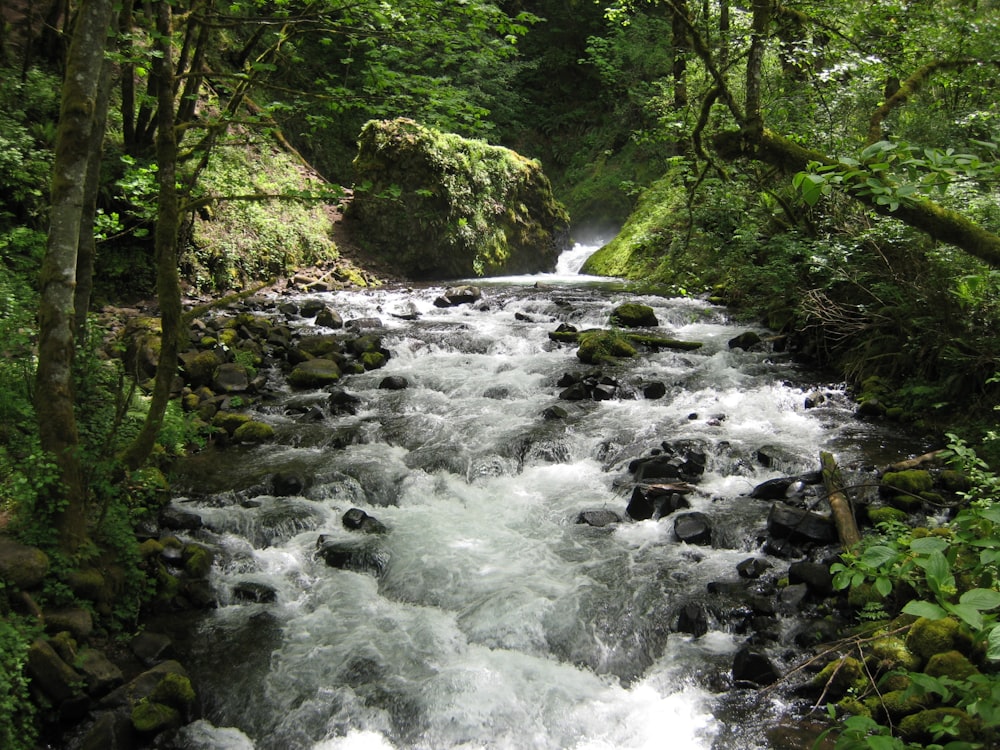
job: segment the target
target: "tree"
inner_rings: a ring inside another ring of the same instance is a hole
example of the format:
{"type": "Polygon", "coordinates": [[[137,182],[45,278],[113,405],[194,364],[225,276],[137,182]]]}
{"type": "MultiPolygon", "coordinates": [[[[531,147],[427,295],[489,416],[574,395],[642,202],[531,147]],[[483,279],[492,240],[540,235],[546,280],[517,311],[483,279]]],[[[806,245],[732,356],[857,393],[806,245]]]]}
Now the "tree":
{"type": "Polygon", "coordinates": [[[98,127],[98,96],[102,72],[106,71],[103,59],[114,11],[113,0],[84,0],[79,8],[66,63],[51,189],[51,208],[47,247],[40,275],[38,362],[36,377],[36,409],[41,447],[53,456],[59,469],[61,487],[49,489],[48,504],[62,547],[68,551],[76,551],[86,538],[86,495],[81,473],[72,379],[76,326],[75,295],[78,255],[88,173],[100,154],[94,152],[92,134],[98,127]]]}

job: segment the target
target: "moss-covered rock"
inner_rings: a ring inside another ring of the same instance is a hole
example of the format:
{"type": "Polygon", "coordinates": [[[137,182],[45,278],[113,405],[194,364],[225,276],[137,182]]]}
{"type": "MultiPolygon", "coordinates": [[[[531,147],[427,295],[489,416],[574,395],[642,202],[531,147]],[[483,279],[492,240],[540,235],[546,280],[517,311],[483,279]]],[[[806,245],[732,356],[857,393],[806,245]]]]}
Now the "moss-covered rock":
{"type": "Polygon", "coordinates": [[[921,493],[930,491],[933,487],[933,478],[929,472],[925,470],[914,469],[895,472],[887,472],[883,475],[880,485],[880,490],[883,494],[892,495],[903,493],[919,496],[921,493]]]}
{"type": "Polygon", "coordinates": [[[618,332],[605,330],[593,330],[581,332],[578,338],[579,347],[576,356],[583,362],[589,364],[597,364],[618,358],[626,358],[635,356],[637,351],[627,338],[618,332]]]}
{"type": "Polygon", "coordinates": [[[914,670],[918,668],[920,663],[919,658],[908,649],[904,640],[895,636],[886,636],[870,642],[866,650],[866,663],[873,674],[882,674],[897,669],[914,670]]]}
{"type": "Polygon", "coordinates": [[[659,322],[652,307],[641,303],[628,302],[615,307],[610,316],[611,325],[633,328],[638,327],[653,327],[658,326],[659,322]]]}
{"type": "Polygon", "coordinates": [[[188,676],[177,672],[165,672],[149,696],[150,701],[174,707],[183,710],[189,708],[194,702],[196,698],[196,693],[188,676]]]}
{"type": "Polygon", "coordinates": [[[212,425],[225,430],[229,435],[233,435],[238,428],[251,420],[250,416],[246,414],[234,412],[218,412],[212,419],[212,425]]]}
{"type": "Polygon", "coordinates": [[[937,739],[935,727],[947,724],[950,728],[948,741],[972,742],[976,739],[980,723],[961,709],[949,707],[939,707],[920,711],[907,716],[903,717],[899,724],[899,731],[908,742],[924,744],[929,744],[937,739]]]}
{"type": "Polygon", "coordinates": [[[251,420],[241,425],[234,431],[232,436],[234,441],[240,443],[259,443],[268,441],[274,439],[274,429],[267,423],[254,420],[251,420]]]}
{"type": "Polygon", "coordinates": [[[48,572],[50,563],[47,555],[42,550],[18,542],[6,536],[0,535],[0,577],[6,583],[22,589],[31,589],[41,584],[48,572]]]}
{"type": "Polygon", "coordinates": [[[210,549],[202,545],[194,543],[187,543],[182,550],[182,557],[185,573],[192,578],[198,579],[207,577],[211,569],[213,563],[214,555],[210,549]]]}
{"type": "Polygon", "coordinates": [[[869,521],[873,526],[882,523],[904,522],[908,515],[906,511],[902,509],[890,506],[880,506],[878,507],[871,507],[867,509],[867,516],[869,521]]]}
{"type": "Polygon", "coordinates": [[[936,677],[946,676],[958,680],[962,680],[980,673],[975,665],[963,654],[956,650],[946,652],[936,653],[928,659],[924,671],[929,675],[936,677]]]}
{"type": "Polygon", "coordinates": [[[825,691],[831,700],[838,700],[851,692],[862,694],[868,686],[869,682],[864,666],[858,659],[849,656],[842,659],[836,659],[830,662],[814,676],[811,682],[813,688],[820,691],[825,691]]]}
{"type": "Polygon", "coordinates": [[[181,714],[176,708],[150,700],[144,700],[137,703],[131,711],[131,718],[132,724],[136,731],[145,735],[155,735],[170,730],[177,729],[183,724],[181,714]]]}
{"type": "Polygon", "coordinates": [[[359,137],[359,151],[355,161],[357,183],[369,185],[365,190],[356,190],[347,215],[357,223],[355,236],[372,251],[391,261],[394,269],[410,278],[441,279],[553,270],[558,256],[568,243],[568,214],[554,198],[540,164],[510,150],[440,132],[404,118],[366,123],[359,137]]]}
{"type": "Polygon", "coordinates": [[[968,634],[964,632],[959,622],[951,617],[937,620],[932,620],[925,618],[919,618],[911,627],[907,634],[906,643],[908,649],[923,660],[927,661],[936,654],[957,650],[968,654],[972,644],[968,634]]]}
{"type": "Polygon", "coordinates": [[[333,360],[321,359],[313,359],[297,364],[288,377],[289,384],[298,388],[320,388],[337,382],[342,374],[340,368],[333,360]]]}

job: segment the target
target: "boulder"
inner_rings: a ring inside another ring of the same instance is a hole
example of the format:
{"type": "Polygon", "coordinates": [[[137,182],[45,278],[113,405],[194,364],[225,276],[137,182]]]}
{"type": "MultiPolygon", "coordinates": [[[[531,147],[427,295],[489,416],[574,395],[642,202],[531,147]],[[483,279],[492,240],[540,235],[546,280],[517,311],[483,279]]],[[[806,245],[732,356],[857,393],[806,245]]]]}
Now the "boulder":
{"type": "Polygon", "coordinates": [[[311,359],[296,365],[288,377],[288,382],[293,386],[299,388],[321,388],[336,382],[340,379],[341,372],[340,368],[333,360],[321,359],[311,359]]]}
{"type": "Polygon", "coordinates": [[[729,340],[727,345],[731,349],[737,349],[750,350],[757,346],[761,343],[761,337],[755,332],[751,331],[747,331],[729,340]]]}
{"type": "Polygon", "coordinates": [[[264,422],[254,420],[250,420],[241,425],[234,431],[232,436],[235,443],[240,443],[249,444],[265,442],[274,438],[274,430],[272,426],[264,422]]]}
{"type": "Polygon", "coordinates": [[[657,400],[662,398],[666,395],[667,389],[666,385],[662,381],[657,381],[643,386],[642,391],[644,398],[651,400],[657,400]]]}
{"type": "Polygon", "coordinates": [[[678,510],[689,508],[691,503],[684,497],[690,490],[686,486],[678,484],[667,484],[663,485],[635,485],[626,510],[629,517],[635,520],[659,519],[678,510]]]}
{"type": "Polygon", "coordinates": [[[265,583],[253,581],[240,581],[233,586],[232,593],[233,599],[238,602],[257,603],[274,603],[277,599],[277,591],[271,586],[265,583]]]}
{"type": "Polygon", "coordinates": [[[781,503],[773,503],[767,519],[767,530],[773,536],[779,538],[785,538],[795,541],[804,541],[824,544],[836,541],[837,535],[835,527],[831,519],[816,513],[788,506],[781,503]]]}
{"type": "Polygon", "coordinates": [[[755,579],[759,577],[772,567],[771,563],[763,558],[747,558],[739,563],[736,569],[741,578],[755,579]]]}
{"type": "Polygon", "coordinates": [[[327,402],[331,412],[336,415],[343,414],[356,415],[361,403],[361,398],[340,388],[336,388],[331,391],[327,402]]]}
{"type": "Polygon", "coordinates": [[[29,648],[27,658],[27,672],[33,683],[56,705],[60,704],[71,699],[79,694],[79,688],[84,682],[83,676],[61,658],[47,640],[37,638],[29,648]]]}
{"type": "Polygon", "coordinates": [[[733,680],[737,685],[749,683],[753,685],[764,686],[772,684],[780,678],[780,673],[766,653],[761,650],[745,644],[737,652],[734,657],[732,669],[733,680]]]}
{"type": "Polygon", "coordinates": [[[18,542],[8,537],[0,535],[0,576],[6,584],[22,589],[31,589],[40,585],[49,571],[49,558],[42,550],[18,542]]]}
{"type": "Polygon", "coordinates": [[[335,311],[325,306],[316,316],[315,323],[318,326],[337,329],[344,327],[344,322],[342,317],[335,311]]]}
{"type": "Polygon", "coordinates": [[[660,324],[651,306],[630,302],[617,306],[610,315],[610,321],[612,325],[631,328],[642,327],[655,327],[660,324]]]}
{"type": "Polygon", "coordinates": [[[788,576],[790,584],[797,584],[801,583],[806,585],[810,593],[822,597],[832,595],[834,591],[833,584],[833,578],[827,565],[808,561],[796,561],[789,566],[788,576]]]}
{"type": "Polygon", "coordinates": [[[707,633],[708,629],[708,616],[704,607],[696,604],[689,603],[682,607],[678,616],[678,620],[676,628],[677,632],[686,633],[694,636],[699,637],[707,633]]]}
{"type": "Polygon", "coordinates": [[[350,508],[342,517],[342,525],[349,530],[356,530],[368,534],[384,534],[388,532],[388,528],[383,523],[359,508],[350,508]]]}
{"type": "Polygon", "coordinates": [[[248,371],[244,365],[233,362],[220,364],[215,372],[211,388],[217,393],[225,394],[246,392],[250,387],[250,379],[248,371]]]}
{"type": "Polygon", "coordinates": [[[385,572],[389,561],[388,552],[379,544],[373,540],[364,538],[358,539],[337,539],[324,535],[319,535],[317,542],[317,554],[330,567],[362,573],[367,573],[380,576],[385,572]]]}
{"type": "Polygon", "coordinates": [[[395,271],[407,277],[421,279],[449,279],[553,271],[560,252],[568,246],[568,213],[553,197],[550,185],[539,164],[510,150],[436,131],[406,118],[367,122],[359,137],[359,151],[354,163],[356,184],[369,183],[369,190],[356,190],[346,216],[355,222],[357,238],[372,251],[391,263],[395,271]]]}
{"type": "Polygon", "coordinates": [[[613,511],[605,509],[599,509],[595,510],[589,510],[580,512],[576,519],[576,524],[585,524],[594,527],[600,528],[621,522],[621,517],[613,511]]]}
{"type": "Polygon", "coordinates": [[[710,519],[703,513],[696,511],[677,515],[674,522],[674,536],[681,542],[698,545],[710,545],[712,538],[712,527],[710,519]]]}
{"type": "Polygon", "coordinates": [[[402,390],[408,388],[409,384],[406,378],[399,376],[387,376],[380,381],[379,388],[385,390],[402,390]]]}
{"type": "Polygon", "coordinates": [[[471,285],[460,285],[462,286],[448,287],[440,296],[435,299],[433,304],[437,307],[442,308],[452,307],[464,304],[470,304],[482,299],[481,288],[471,285]]]}

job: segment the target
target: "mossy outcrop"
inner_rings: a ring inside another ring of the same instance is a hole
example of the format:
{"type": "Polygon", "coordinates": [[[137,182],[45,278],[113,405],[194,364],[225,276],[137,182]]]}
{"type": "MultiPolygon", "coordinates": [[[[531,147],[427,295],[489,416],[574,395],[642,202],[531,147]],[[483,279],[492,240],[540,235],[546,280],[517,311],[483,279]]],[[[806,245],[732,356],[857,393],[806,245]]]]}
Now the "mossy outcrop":
{"type": "Polygon", "coordinates": [[[360,135],[358,156],[355,160],[357,187],[347,216],[354,221],[354,236],[373,253],[386,259],[399,274],[418,279],[444,279],[551,271],[568,241],[568,213],[555,199],[539,163],[507,149],[437,131],[406,119],[367,122],[360,135]]]}

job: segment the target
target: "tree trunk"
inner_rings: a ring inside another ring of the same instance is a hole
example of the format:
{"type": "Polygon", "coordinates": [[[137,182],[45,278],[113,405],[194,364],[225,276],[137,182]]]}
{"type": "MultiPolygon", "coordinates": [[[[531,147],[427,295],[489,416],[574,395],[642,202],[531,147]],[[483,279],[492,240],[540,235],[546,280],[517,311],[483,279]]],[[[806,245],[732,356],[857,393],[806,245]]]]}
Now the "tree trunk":
{"type": "Polygon", "coordinates": [[[93,157],[91,140],[98,87],[113,9],[112,0],[84,0],[80,6],[67,60],[66,76],[63,85],[51,190],[50,227],[40,277],[38,364],[36,375],[36,410],[42,449],[53,456],[57,464],[62,485],[46,498],[61,545],[67,551],[76,551],[87,537],[85,490],[81,479],[78,432],[75,419],[72,374],[75,318],[74,303],[78,247],[88,165],[93,157]]]}
{"type": "Polygon", "coordinates": [[[161,345],[150,405],[143,428],[121,457],[127,469],[138,469],[151,453],[163,421],[176,371],[181,310],[181,294],[177,264],[177,245],[181,213],[176,183],[177,157],[172,52],[170,42],[172,34],[172,18],[170,6],[166,0],[158,0],[156,7],[157,40],[155,46],[158,55],[153,58],[153,72],[156,79],[157,102],[156,142],[158,195],[156,227],[154,237],[157,272],[157,291],[161,320],[161,345]]]}

